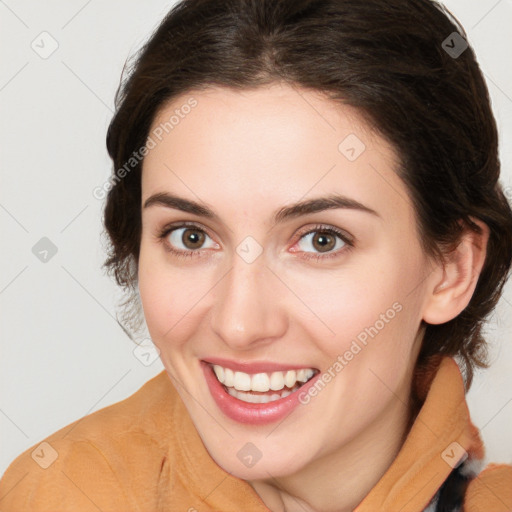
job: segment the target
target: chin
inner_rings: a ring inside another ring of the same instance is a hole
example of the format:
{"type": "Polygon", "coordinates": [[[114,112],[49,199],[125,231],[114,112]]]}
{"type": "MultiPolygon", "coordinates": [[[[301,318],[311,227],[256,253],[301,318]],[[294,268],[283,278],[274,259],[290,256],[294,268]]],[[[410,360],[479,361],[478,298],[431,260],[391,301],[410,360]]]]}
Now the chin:
{"type": "Polygon", "coordinates": [[[294,453],[298,445],[294,443],[289,449],[280,445],[279,449],[280,453],[267,441],[266,446],[261,446],[265,443],[263,438],[261,442],[248,435],[246,439],[230,440],[229,452],[225,446],[220,445],[210,448],[207,443],[203,441],[212,459],[225,471],[243,480],[254,480],[283,477],[297,473],[308,464],[306,453],[294,453]]]}

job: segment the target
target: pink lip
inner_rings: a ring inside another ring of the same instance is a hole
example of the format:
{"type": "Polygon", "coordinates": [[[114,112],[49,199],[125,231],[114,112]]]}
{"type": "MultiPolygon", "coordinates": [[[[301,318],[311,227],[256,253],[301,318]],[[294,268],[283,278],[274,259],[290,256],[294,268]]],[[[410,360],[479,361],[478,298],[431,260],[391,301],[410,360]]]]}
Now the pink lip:
{"type": "Polygon", "coordinates": [[[286,397],[264,404],[248,403],[237,399],[228,394],[223,385],[219,382],[214,373],[211,365],[201,360],[201,366],[203,370],[208,387],[213,398],[220,410],[228,417],[240,423],[258,425],[265,424],[278,421],[284,418],[294,410],[297,406],[302,404],[299,400],[299,394],[306,392],[314,384],[321,374],[320,372],[297,390],[286,397]]]}
{"type": "Polygon", "coordinates": [[[250,374],[279,371],[294,370],[306,368],[313,368],[307,365],[297,365],[283,364],[271,362],[261,361],[246,362],[242,361],[235,361],[227,359],[212,357],[213,358],[204,359],[204,362],[214,365],[219,365],[223,367],[231,369],[234,371],[239,371],[250,374]]]}

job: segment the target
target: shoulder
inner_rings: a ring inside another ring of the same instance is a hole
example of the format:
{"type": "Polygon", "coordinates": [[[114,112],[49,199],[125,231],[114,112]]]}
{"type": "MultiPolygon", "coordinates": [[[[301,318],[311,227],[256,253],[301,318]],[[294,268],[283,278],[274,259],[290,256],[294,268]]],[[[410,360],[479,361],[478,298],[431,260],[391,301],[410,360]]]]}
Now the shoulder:
{"type": "Polygon", "coordinates": [[[162,371],[128,398],[84,417],[59,430],[20,454],[10,465],[0,481],[0,509],[4,512],[19,510],[66,510],[73,509],[83,511],[100,509],[106,511],[119,509],[121,503],[128,509],[138,509],[137,502],[142,493],[149,493],[156,488],[161,467],[168,451],[170,420],[174,405],[179,398],[166,373],[162,371]]]}
{"type": "Polygon", "coordinates": [[[512,511],[512,466],[504,464],[489,464],[484,470],[471,480],[466,491],[464,501],[464,512],[507,512],[512,511]]]}

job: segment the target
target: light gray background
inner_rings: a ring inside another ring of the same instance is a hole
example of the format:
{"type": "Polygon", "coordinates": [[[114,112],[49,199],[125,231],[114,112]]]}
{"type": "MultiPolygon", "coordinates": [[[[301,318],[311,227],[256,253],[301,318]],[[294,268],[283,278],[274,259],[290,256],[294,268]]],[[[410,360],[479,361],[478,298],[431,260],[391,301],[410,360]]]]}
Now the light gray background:
{"type": "MultiPolygon", "coordinates": [[[[105,134],[113,109],[113,99],[125,59],[141,45],[174,2],[159,0],[143,1],[55,0],[37,1],[0,0],[0,94],[1,186],[0,190],[1,260],[0,290],[1,318],[0,396],[0,474],[19,453],[76,419],[125,398],[164,368],[158,359],[147,367],[132,353],[135,347],[115,321],[115,305],[120,292],[100,268],[105,256],[100,241],[102,201],[93,198],[92,191],[109,177],[111,166],[105,148],[105,134]],[[31,249],[43,237],[48,237],[59,251],[45,263],[36,258],[31,249]],[[50,51],[53,39],[59,44],[55,52],[44,59],[32,47],[41,53],[50,51]]],[[[512,199],[512,69],[510,59],[512,44],[512,0],[449,0],[445,3],[462,22],[488,81],[494,109],[501,134],[502,181],[512,199]]],[[[478,374],[468,397],[472,416],[487,445],[488,460],[512,462],[512,342],[512,291],[510,282],[488,329],[493,368],[478,374]]]]}

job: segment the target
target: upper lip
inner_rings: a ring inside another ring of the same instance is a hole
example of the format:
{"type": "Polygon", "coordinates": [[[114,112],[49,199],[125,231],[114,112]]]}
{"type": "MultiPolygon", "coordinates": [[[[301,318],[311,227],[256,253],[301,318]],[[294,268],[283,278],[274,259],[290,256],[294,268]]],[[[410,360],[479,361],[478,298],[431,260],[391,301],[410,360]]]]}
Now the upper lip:
{"type": "Polygon", "coordinates": [[[210,357],[202,360],[206,363],[231,369],[235,371],[239,371],[250,374],[271,372],[278,371],[295,370],[309,368],[316,369],[308,364],[302,365],[285,364],[267,361],[238,361],[222,358],[214,357],[210,357]]]}

